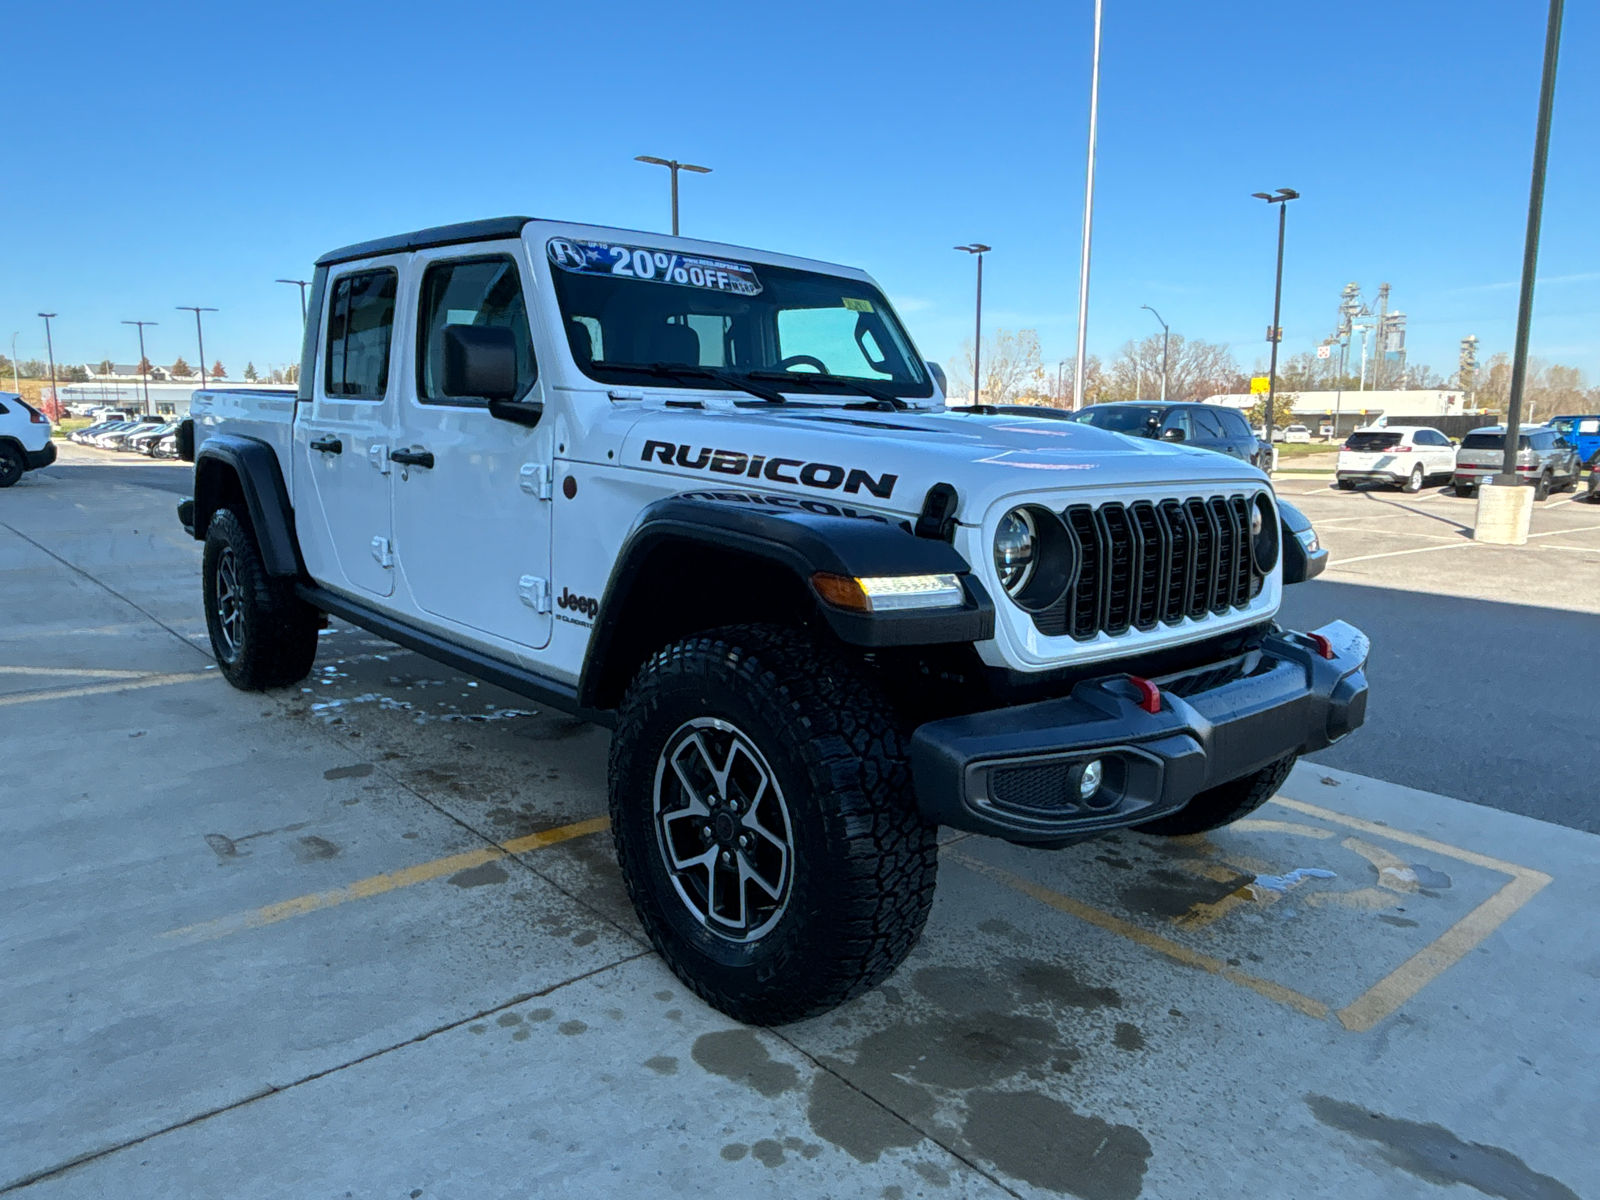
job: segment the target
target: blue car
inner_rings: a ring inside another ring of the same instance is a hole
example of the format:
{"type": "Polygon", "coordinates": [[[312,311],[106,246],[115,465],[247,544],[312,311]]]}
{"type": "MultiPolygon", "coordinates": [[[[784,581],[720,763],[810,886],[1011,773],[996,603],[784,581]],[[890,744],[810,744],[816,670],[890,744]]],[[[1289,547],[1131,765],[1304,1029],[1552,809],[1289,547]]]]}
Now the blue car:
{"type": "Polygon", "coordinates": [[[1576,449],[1581,463],[1592,469],[1600,458],[1600,415],[1584,414],[1556,416],[1550,419],[1548,424],[1557,430],[1562,437],[1576,449]]]}

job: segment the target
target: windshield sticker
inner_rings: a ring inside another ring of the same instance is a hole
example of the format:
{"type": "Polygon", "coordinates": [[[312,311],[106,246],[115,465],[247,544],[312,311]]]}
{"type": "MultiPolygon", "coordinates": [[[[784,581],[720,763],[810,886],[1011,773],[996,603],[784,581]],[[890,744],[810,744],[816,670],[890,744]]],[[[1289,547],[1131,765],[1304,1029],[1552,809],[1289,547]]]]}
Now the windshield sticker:
{"type": "Polygon", "coordinates": [[[872,303],[865,299],[850,297],[842,297],[842,303],[845,309],[865,313],[870,313],[874,311],[872,303]]]}
{"type": "Polygon", "coordinates": [[[551,238],[547,245],[550,262],[570,273],[622,277],[748,296],[759,295],[763,289],[752,265],[630,245],[551,238]]]}

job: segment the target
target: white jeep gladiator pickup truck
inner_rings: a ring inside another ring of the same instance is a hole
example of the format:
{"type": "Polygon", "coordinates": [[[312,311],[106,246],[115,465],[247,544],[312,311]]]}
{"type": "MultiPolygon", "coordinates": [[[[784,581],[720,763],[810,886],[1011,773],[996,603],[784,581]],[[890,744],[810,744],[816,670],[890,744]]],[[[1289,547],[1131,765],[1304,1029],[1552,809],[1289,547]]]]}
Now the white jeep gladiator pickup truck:
{"type": "Polygon", "coordinates": [[[922,361],[879,287],[860,270],[695,240],[517,217],[432,229],[338,249],[317,261],[297,392],[199,392],[178,441],[195,474],[179,518],[203,547],[204,606],[218,665],[238,688],[281,688],[309,673],[323,613],[339,617],[548,706],[610,727],[610,819],[620,866],[643,926],[670,967],[711,1004],[748,1023],[775,1024],[821,1012],[883,981],[913,948],[932,905],[938,825],[1054,848],[1128,826],[1159,835],[1191,834],[1236,820],[1272,796],[1298,755],[1329,746],[1364,720],[1367,638],[1341,621],[1307,634],[1276,625],[1282,587],[1322,569],[1314,532],[1253,467],[1220,454],[978,407],[946,408],[938,370],[922,361]]]}

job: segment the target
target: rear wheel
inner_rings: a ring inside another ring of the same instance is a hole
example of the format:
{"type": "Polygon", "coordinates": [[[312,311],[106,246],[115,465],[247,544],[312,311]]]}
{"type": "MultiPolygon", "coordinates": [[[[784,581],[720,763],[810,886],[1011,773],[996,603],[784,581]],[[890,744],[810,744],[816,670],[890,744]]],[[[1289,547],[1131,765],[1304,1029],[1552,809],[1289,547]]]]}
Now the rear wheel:
{"type": "Polygon", "coordinates": [[[313,664],[317,647],[318,611],[294,595],[293,580],[268,576],[250,528],[230,509],[220,509],[212,516],[207,529],[203,558],[203,592],[208,631],[218,665],[231,684],[244,690],[259,690],[290,685],[304,678],[313,664]]]}
{"type": "Polygon", "coordinates": [[[1253,812],[1273,796],[1287,778],[1299,755],[1290,754],[1255,772],[1199,793],[1183,808],[1172,814],[1136,827],[1141,832],[1167,836],[1177,836],[1205,832],[1234,822],[1253,812]]]}
{"type": "Polygon", "coordinates": [[[1475,494],[1476,489],[1473,485],[1461,482],[1455,482],[1453,486],[1455,494],[1459,497],[1468,498],[1475,494]]]}
{"type": "Polygon", "coordinates": [[[1552,483],[1551,472],[1547,471],[1541,474],[1535,485],[1534,498],[1535,502],[1541,502],[1547,499],[1551,491],[1552,483]]]}
{"type": "Polygon", "coordinates": [[[877,985],[899,965],[917,942],[931,906],[936,876],[936,832],[921,821],[914,802],[905,740],[885,699],[850,663],[800,634],[774,627],[745,625],[694,637],[662,649],[642,667],[623,702],[610,754],[610,798],[613,838],[630,898],[653,945],[672,970],[705,1001],[740,1021],[765,1026],[819,1014],[877,985]]]}
{"type": "Polygon", "coordinates": [[[11,443],[0,443],[0,488],[9,488],[19,481],[26,470],[26,460],[21,450],[11,443]]]}
{"type": "Polygon", "coordinates": [[[1346,479],[1336,479],[1336,486],[1341,490],[1353,490],[1355,486],[1355,481],[1346,479]]]}
{"type": "Polygon", "coordinates": [[[1403,490],[1408,493],[1417,493],[1422,490],[1425,479],[1425,470],[1421,464],[1417,464],[1413,469],[1407,481],[1403,486],[1403,490]]]}

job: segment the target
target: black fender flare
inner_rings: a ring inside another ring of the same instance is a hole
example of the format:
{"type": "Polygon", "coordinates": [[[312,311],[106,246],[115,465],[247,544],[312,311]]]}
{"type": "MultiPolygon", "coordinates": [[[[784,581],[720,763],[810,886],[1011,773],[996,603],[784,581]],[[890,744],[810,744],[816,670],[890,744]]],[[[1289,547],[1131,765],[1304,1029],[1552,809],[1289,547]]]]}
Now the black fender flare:
{"type": "Polygon", "coordinates": [[[1321,574],[1328,562],[1328,551],[1319,545],[1315,551],[1309,551],[1297,535],[1304,533],[1315,535],[1312,523],[1298,507],[1280,498],[1274,497],[1278,508],[1281,528],[1280,544],[1283,563],[1283,584],[1288,585],[1307,581],[1321,574]]]}
{"type": "Polygon", "coordinates": [[[214,434],[206,438],[195,453],[194,495],[191,519],[194,538],[203,541],[211,517],[221,505],[225,480],[230,473],[237,480],[268,575],[295,578],[303,573],[295,529],[293,510],[278,457],[272,446],[262,439],[232,434],[214,434]]]}
{"type": "MultiPolygon", "coordinates": [[[[712,549],[725,554],[749,557],[791,572],[826,626],[843,642],[865,648],[981,642],[994,636],[995,615],[993,601],[964,558],[946,541],[913,535],[907,522],[897,522],[879,514],[789,495],[677,495],[656,501],[644,509],[617,556],[596,616],[580,679],[579,700],[588,707],[601,707],[608,661],[621,650],[628,599],[654,558],[676,545],[712,549]],[[962,581],[967,598],[960,608],[859,613],[824,603],[811,582],[817,572],[854,577],[955,573],[962,581]]],[[[702,581],[683,581],[690,588],[702,581]]]]}

